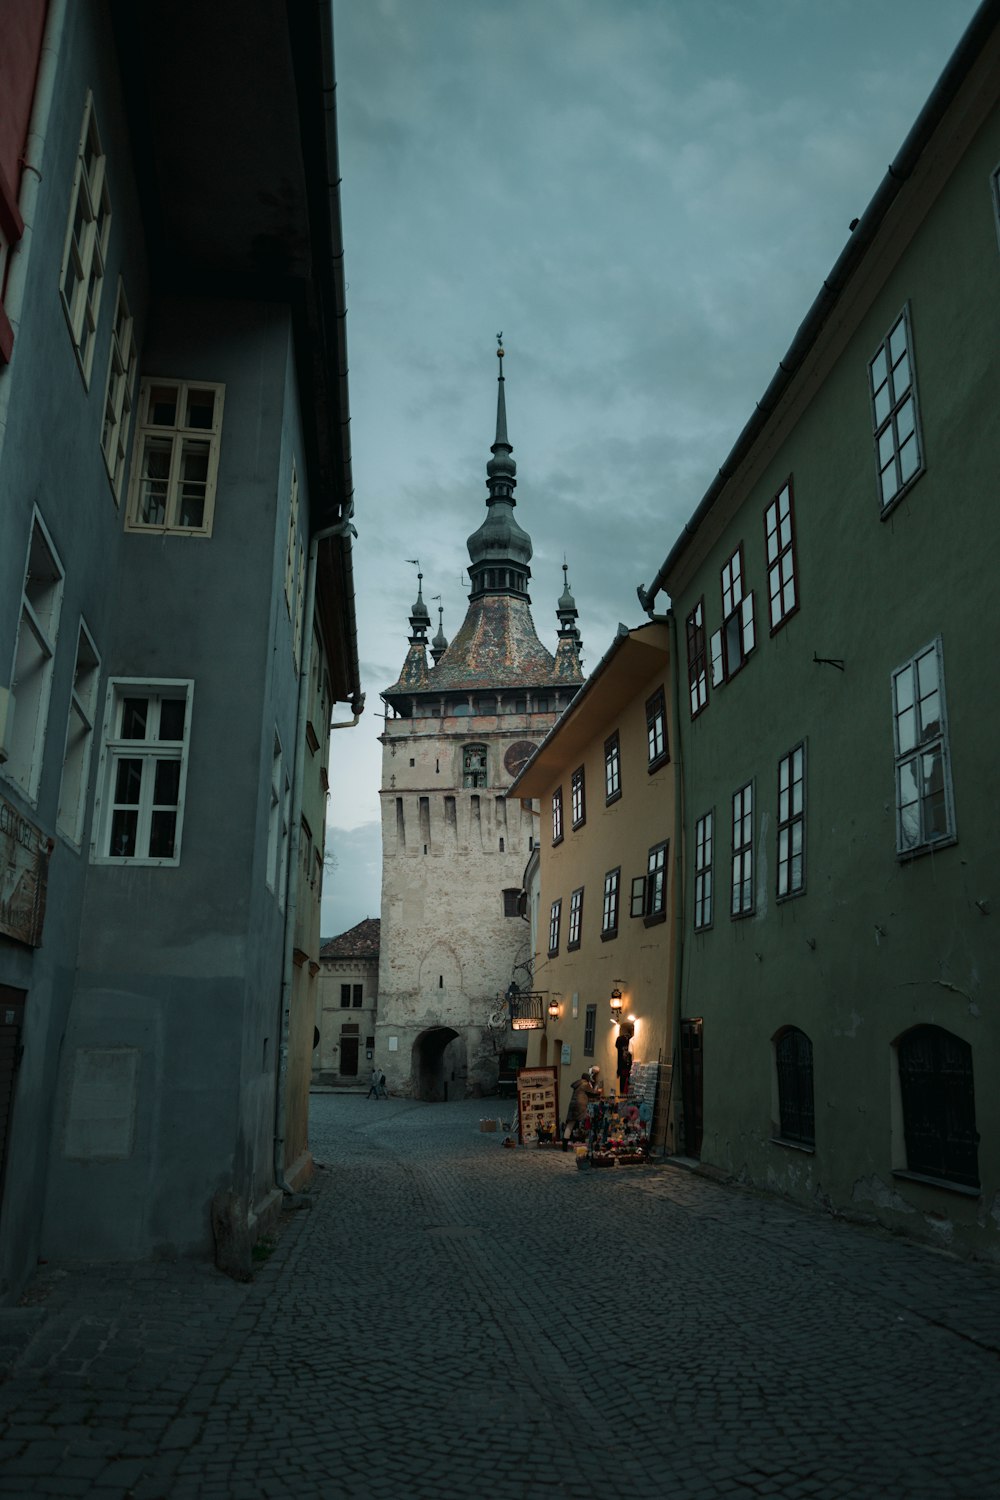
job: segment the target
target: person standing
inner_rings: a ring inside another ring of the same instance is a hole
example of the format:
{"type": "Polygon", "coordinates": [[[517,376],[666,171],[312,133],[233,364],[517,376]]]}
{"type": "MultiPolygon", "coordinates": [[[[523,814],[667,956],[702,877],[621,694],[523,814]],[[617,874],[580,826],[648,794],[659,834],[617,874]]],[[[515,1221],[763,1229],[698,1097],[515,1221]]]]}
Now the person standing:
{"type": "Polygon", "coordinates": [[[586,1118],[590,1103],[601,1097],[601,1090],[596,1084],[597,1074],[595,1070],[583,1073],[579,1079],[574,1083],[563,1131],[563,1151],[567,1150],[574,1131],[582,1120],[586,1118]]]}

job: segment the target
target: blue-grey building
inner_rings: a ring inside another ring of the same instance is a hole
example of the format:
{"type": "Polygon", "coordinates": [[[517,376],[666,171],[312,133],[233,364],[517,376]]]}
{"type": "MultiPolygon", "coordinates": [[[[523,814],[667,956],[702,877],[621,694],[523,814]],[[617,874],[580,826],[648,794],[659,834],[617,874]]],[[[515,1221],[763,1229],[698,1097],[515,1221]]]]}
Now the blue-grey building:
{"type": "Polygon", "coordinates": [[[361,712],[351,555],[353,529],[330,5],[149,0],[141,6],[89,0],[14,0],[11,45],[0,54],[0,93],[13,103],[0,131],[0,1302],[15,1297],[39,1255],[125,1258],[209,1250],[213,1196],[228,1190],[251,1230],[309,1170],[305,1112],[313,1039],[330,721],[361,712]]]}

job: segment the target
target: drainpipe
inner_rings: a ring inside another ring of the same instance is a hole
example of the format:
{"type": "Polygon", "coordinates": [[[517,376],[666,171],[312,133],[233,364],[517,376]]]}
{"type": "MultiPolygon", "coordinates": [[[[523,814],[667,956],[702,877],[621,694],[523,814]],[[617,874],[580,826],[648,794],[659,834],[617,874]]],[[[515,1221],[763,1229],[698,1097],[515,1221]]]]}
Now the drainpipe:
{"type": "MultiPolygon", "coordinates": [[[[314,532],[310,540],[303,618],[303,636],[299,674],[296,725],[296,746],[290,812],[290,832],[287,870],[282,982],[279,1011],[274,1143],[274,1175],[276,1184],[286,1196],[295,1193],[285,1177],[284,1151],[285,1147],[289,1020],[293,986],[295,935],[298,901],[297,871],[301,839],[302,786],[304,773],[310,673],[313,644],[316,583],[319,543],[328,538],[339,537],[348,545],[350,535],[357,535],[347,516],[339,522],[314,532]]],[[[356,725],[364,708],[364,696],[359,694],[351,701],[356,725]]]]}
{"type": "MultiPolygon", "coordinates": [[[[675,748],[674,769],[674,940],[675,944],[673,1000],[674,1017],[671,1060],[671,1078],[667,1104],[667,1123],[669,1128],[675,1073],[679,1054],[685,922],[685,873],[683,855],[684,831],[684,794],[683,756],[680,729],[680,688],[681,678],[676,614],[672,608],[666,616],[670,629],[671,644],[672,712],[673,743],[675,748]]],[[[675,1137],[674,1152],[679,1148],[675,1137]]]]}
{"type": "MultiPolygon", "coordinates": [[[[11,365],[17,356],[17,335],[22,315],[33,234],[42,177],[42,167],[69,0],[50,0],[44,31],[37,78],[24,154],[24,168],[19,190],[18,207],[23,223],[23,233],[11,252],[4,301],[4,310],[14,334],[11,365]]],[[[10,379],[0,379],[0,452],[4,445],[11,384],[10,379]]]]}

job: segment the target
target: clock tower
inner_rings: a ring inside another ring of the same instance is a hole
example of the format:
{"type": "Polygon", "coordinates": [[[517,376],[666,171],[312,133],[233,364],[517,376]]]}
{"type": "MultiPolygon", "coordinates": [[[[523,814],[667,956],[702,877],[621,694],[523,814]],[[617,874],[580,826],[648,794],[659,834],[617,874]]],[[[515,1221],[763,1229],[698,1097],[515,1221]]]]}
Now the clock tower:
{"type": "Polygon", "coordinates": [[[582,685],[580,632],[566,573],[556,611],[559,627],[554,655],[538,639],[530,608],[531,539],[515,518],[516,467],[508,439],[503,370],[504,349],[500,345],[496,433],[487,467],[487,516],[468,539],[470,592],[465,620],[449,644],[439,615],[439,631],[429,643],[430,615],[422,595],[423,572],[409,619],[409,644],[400,676],[382,695],[386,706],[381,794],[383,862],[378,1014],[374,1061],[386,1074],[390,1090],[436,1101],[495,1092],[500,1058],[487,1023],[517,966],[530,956],[529,928],[519,913],[523,870],[540,833],[537,807],[507,795],[508,787],[582,685]]]}

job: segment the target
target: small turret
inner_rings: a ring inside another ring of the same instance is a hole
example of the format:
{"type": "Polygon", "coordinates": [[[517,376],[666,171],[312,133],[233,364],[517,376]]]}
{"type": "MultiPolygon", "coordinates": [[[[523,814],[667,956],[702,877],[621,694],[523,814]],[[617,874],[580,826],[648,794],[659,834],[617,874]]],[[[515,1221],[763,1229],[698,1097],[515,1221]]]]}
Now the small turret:
{"type": "Polygon", "coordinates": [[[439,629],[432,641],[431,652],[435,666],[447,649],[448,641],[443,631],[443,606],[439,606],[439,629]]]}
{"type": "Polygon", "coordinates": [[[559,624],[556,658],[557,676],[579,680],[579,663],[582,650],[582,639],[577,625],[578,611],[568,583],[568,565],[563,562],[564,588],[558,602],[556,611],[559,624]]]}

